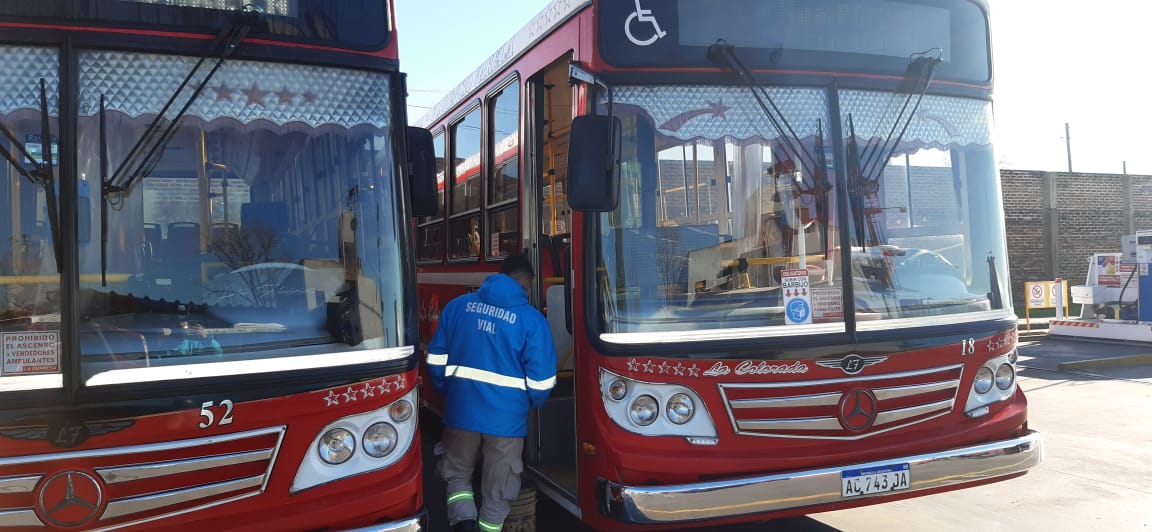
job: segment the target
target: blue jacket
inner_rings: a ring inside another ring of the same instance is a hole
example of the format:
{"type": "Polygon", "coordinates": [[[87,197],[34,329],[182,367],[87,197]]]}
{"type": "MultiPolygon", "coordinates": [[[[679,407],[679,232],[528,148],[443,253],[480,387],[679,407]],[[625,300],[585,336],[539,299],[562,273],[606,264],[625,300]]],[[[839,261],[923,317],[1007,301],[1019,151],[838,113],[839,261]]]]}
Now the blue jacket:
{"type": "Polygon", "coordinates": [[[514,278],[502,274],[488,276],[478,292],[457,297],[447,304],[441,313],[439,325],[428,347],[427,365],[433,384],[445,397],[444,423],[450,427],[502,437],[523,437],[527,435],[527,415],[531,406],[541,407],[550,394],[556,379],[556,355],[547,319],[531,305],[524,291],[514,278]]]}

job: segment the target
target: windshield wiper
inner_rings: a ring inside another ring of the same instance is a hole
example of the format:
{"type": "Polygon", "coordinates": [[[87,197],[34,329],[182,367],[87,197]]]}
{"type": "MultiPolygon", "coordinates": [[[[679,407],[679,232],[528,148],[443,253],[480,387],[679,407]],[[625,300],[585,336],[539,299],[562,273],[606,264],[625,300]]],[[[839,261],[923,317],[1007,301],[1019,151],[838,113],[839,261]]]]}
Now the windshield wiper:
{"type": "Polygon", "coordinates": [[[262,12],[249,5],[237,11],[231,24],[222,30],[217,36],[208,52],[202,56],[173,93],[105,185],[104,195],[129,192],[136,181],[149,175],[157,166],[165,148],[175,133],[178,123],[222,65],[236,50],[248,33],[263,22],[262,12]],[[195,77],[205,63],[213,56],[217,60],[206,75],[196,86],[176,115],[168,120],[167,126],[160,133],[160,123],[176,101],[195,77]],[[135,164],[135,170],[128,172],[128,168],[135,164]]]}
{"type": "Polygon", "coordinates": [[[787,118],[770,96],[765,88],[757,82],[752,72],[740,61],[735,52],[735,47],[720,38],[716,43],[710,46],[707,51],[707,57],[710,62],[725,66],[737,74],[749,89],[766,117],[784,140],[783,145],[785,149],[794,159],[811,168],[817,168],[816,158],[805,148],[799,136],[788,122],[787,118]]]}
{"type": "Polygon", "coordinates": [[[0,145],[0,152],[18,173],[44,190],[50,234],[58,274],[62,272],[59,213],[53,168],[52,149],[50,126],[50,118],[47,100],[46,82],[45,78],[40,78],[41,143],[43,156],[43,160],[38,160],[29,153],[23,144],[6,125],[0,122],[0,129],[18,153],[31,163],[32,171],[27,170],[16,155],[0,145]]]}
{"type": "Polygon", "coordinates": [[[938,48],[914,54],[910,58],[906,76],[905,100],[884,142],[875,149],[871,149],[862,167],[863,175],[874,181],[879,179],[914,118],[926,92],[934,77],[936,66],[942,62],[942,50],[938,48]],[[916,102],[905,118],[908,107],[915,96],[916,102]],[[901,127],[899,135],[893,138],[897,127],[901,127]],[[886,151],[887,154],[877,157],[886,151]],[[928,55],[935,53],[935,57],[928,55]],[[903,127],[899,126],[903,120],[903,127]]]}
{"type": "MultiPolygon", "coordinates": [[[[853,212],[852,223],[857,245],[863,249],[871,242],[866,241],[865,224],[866,219],[869,224],[875,223],[873,218],[865,214],[864,194],[865,180],[862,174],[859,146],[855,130],[853,115],[849,113],[847,120],[848,131],[847,154],[848,173],[847,180],[849,185],[848,196],[851,203],[853,212]]],[[[873,236],[877,236],[878,228],[870,227],[873,236]]]]}
{"type": "Polygon", "coordinates": [[[881,234],[881,229],[875,218],[885,211],[878,205],[872,207],[867,204],[870,199],[878,201],[879,180],[897,148],[902,141],[934,77],[936,66],[942,62],[942,49],[936,48],[910,56],[904,88],[900,92],[907,95],[885,139],[880,144],[873,144],[870,139],[868,148],[861,155],[851,113],[848,117],[848,154],[850,193],[853,206],[853,222],[857,244],[862,247],[868,244],[880,245],[886,240],[881,234]],[[866,241],[865,226],[873,240],[866,241]]]}
{"type": "Polygon", "coordinates": [[[219,33],[206,54],[201,57],[176,89],[114,172],[109,177],[108,168],[104,95],[101,95],[100,112],[100,125],[101,197],[104,204],[101,210],[101,264],[102,286],[106,286],[106,275],[108,228],[108,208],[118,203],[123,195],[129,193],[140,179],[148,177],[158,165],[181,120],[226,60],[231,57],[250,31],[265,24],[262,10],[250,4],[234,13],[232,22],[219,33]],[[214,56],[216,61],[203,79],[199,81],[177,113],[170,120],[161,132],[161,122],[207,61],[214,56]],[[127,170],[135,165],[135,170],[127,170]]]}

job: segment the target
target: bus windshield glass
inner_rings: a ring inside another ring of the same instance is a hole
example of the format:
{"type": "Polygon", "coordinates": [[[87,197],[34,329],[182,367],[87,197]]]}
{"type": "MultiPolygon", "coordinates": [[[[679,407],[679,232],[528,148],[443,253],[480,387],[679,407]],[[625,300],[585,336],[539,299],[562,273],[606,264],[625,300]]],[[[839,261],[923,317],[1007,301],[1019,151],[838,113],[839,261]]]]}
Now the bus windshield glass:
{"type": "Polygon", "coordinates": [[[392,28],[385,0],[73,0],[11,0],[0,3],[0,19],[58,24],[62,23],[83,26],[98,22],[102,26],[112,25],[129,28],[136,27],[153,29],[167,27],[174,31],[214,34],[227,25],[229,17],[239,9],[251,9],[262,13],[266,24],[253,33],[253,37],[278,39],[364,50],[380,50],[390,42],[392,28]]]}
{"type": "Polygon", "coordinates": [[[99,191],[103,163],[113,172],[125,162],[131,176],[92,205],[91,224],[101,233],[80,248],[82,374],[89,385],[160,378],[164,367],[316,355],[327,356],[331,364],[354,363],[358,351],[402,346],[404,303],[400,227],[392,215],[398,208],[390,114],[390,78],[384,74],[307,66],[231,60],[220,69],[152,157],[133,161],[130,154],[197,59],[186,57],[93,50],[80,53],[79,176],[99,191]],[[106,150],[109,163],[101,162],[100,151],[106,150]]]}
{"type": "Polygon", "coordinates": [[[1000,192],[991,143],[991,105],[983,100],[925,95],[914,115],[899,120],[909,125],[898,141],[890,135],[908,93],[772,86],[763,91],[780,112],[770,120],[745,86],[625,86],[615,87],[615,113],[624,123],[620,204],[615,212],[600,215],[598,226],[598,294],[602,331],[610,342],[617,334],[757,328],[756,334],[807,334],[844,331],[845,317],[852,312],[859,328],[925,325],[928,321],[960,321],[1010,305],[993,296],[1005,274],[1003,221],[999,216],[1000,192]],[[844,146],[855,163],[836,164],[835,146],[844,146]],[[830,116],[829,95],[838,98],[841,116],[830,116]],[[847,218],[837,215],[840,200],[847,202],[847,218]],[[803,298],[805,313],[789,304],[803,298]],[[844,131],[844,138],[833,138],[831,131],[844,131]]]}

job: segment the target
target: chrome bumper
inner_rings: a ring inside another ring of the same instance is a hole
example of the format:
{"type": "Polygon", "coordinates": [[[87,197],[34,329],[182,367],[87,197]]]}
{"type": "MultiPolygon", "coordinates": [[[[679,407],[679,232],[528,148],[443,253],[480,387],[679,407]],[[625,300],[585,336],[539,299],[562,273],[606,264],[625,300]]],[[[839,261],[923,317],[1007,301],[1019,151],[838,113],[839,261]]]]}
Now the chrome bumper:
{"type": "Polygon", "coordinates": [[[783,474],[719,481],[663,486],[627,486],[602,480],[598,494],[604,511],[609,515],[624,522],[644,524],[679,523],[740,516],[888,496],[955,485],[1023,473],[1043,460],[1043,440],[1039,433],[1032,431],[1022,437],[986,444],[921,455],[897,457],[876,462],[846,465],[842,467],[800,471],[783,474]],[[908,490],[867,495],[845,499],[841,495],[841,474],[842,470],[863,469],[898,463],[909,463],[911,484],[908,490]]]}
{"type": "Polygon", "coordinates": [[[387,523],[380,523],[366,527],[347,530],[346,532],[421,532],[423,529],[423,524],[425,517],[425,512],[421,512],[420,514],[411,518],[387,523]]]}

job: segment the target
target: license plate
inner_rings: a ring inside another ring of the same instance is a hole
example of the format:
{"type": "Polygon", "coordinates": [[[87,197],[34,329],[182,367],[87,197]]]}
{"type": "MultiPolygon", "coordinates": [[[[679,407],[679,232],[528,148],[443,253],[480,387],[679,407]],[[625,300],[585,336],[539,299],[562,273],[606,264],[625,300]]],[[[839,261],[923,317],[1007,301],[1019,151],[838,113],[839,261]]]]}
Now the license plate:
{"type": "Polygon", "coordinates": [[[846,470],[841,472],[842,490],[842,497],[847,498],[871,494],[907,490],[910,486],[910,468],[908,463],[902,463],[864,469],[846,470]]]}

